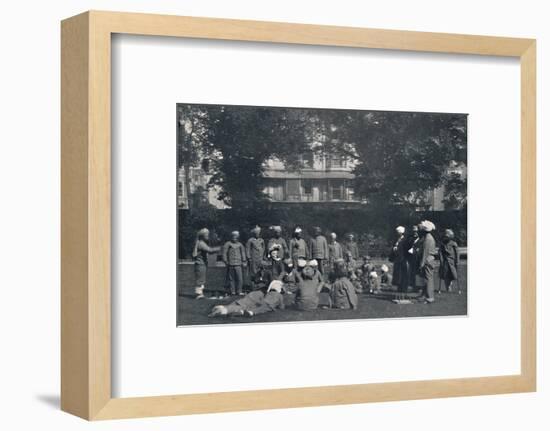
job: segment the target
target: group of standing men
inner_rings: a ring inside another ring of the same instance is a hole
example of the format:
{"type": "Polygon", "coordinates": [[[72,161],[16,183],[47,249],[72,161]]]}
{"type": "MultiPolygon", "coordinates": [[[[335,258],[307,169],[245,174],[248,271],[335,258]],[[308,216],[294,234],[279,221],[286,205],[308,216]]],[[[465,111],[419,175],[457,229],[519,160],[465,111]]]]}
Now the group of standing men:
{"type": "MultiPolygon", "coordinates": [[[[267,242],[261,237],[262,229],[257,225],[251,231],[251,235],[244,245],[240,242],[240,233],[236,231],[231,232],[231,239],[224,244],[223,248],[208,246],[209,232],[205,227],[198,232],[193,252],[195,267],[195,296],[204,299],[208,254],[221,252],[223,261],[227,267],[224,286],[217,290],[229,290],[230,294],[244,295],[243,288],[246,272],[251,277],[261,272],[262,266],[275,254],[278,260],[287,259],[297,269],[299,260],[316,261],[318,270],[322,275],[338,261],[353,262],[359,260],[359,248],[352,234],[348,234],[343,244],[338,241],[336,233],[331,232],[328,242],[320,227],[314,227],[310,239],[305,241],[301,227],[296,227],[288,243],[282,235],[282,228],[278,226],[271,226],[272,234],[267,242]]],[[[436,227],[431,221],[425,220],[411,228],[409,233],[401,226],[396,227],[396,239],[391,250],[389,259],[393,264],[392,284],[402,293],[420,289],[422,302],[432,303],[435,299],[434,273],[436,266],[436,256],[440,260],[439,275],[448,291],[452,290],[453,283],[458,280],[458,247],[451,229],[445,229],[441,243],[437,245],[433,233],[436,227]]]]}
{"type": "Polygon", "coordinates": [[[288,243],[282,235],[282,228],[278,226],[271,226],[272,236],[267,242],[261,237],[262,229],[258,225],[251,230],[251,235],[244,245],[240,240],[240,232],[232,231],[230,240],[226,242],[222,248],[208,246],[209,232],[205,227],[198,232],[193,252],[193,257],[195,265],[195,293],[197,298],[203,298],[206,280],[207,260],[208,254],[221,252],[223,261],[227,267],[226,278],[227,287],[231,294],[243,295],[243,288],[246,272],[251,275],[257,274],[265,261],[276,248],[282,259],[290,259],[296,268],[300,259],[316,260],[318,264],[318,270],[323,274],[328,267],[332,267],[335,261],[348,257],[355,259],[359,259],[359,249],[353,234],[348,234],[346,240],[342,243],[338,242],[336,233],[331,233],[328,242],[320,227],[314,227],[312,236],[307,242],[303,237],[303,232],[300,227],[296,227],[291,238],[288,243]]]}

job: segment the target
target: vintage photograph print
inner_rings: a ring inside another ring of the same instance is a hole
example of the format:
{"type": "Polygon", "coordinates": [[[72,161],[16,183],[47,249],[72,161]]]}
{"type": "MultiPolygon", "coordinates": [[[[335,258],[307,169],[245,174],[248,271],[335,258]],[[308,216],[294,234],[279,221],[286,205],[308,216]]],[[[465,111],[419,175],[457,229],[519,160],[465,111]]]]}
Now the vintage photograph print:
{"type": "Polygon", "coordinates": [[[177,326],[250,323],[467,315],[467,114],[193,104],[177,103],[177,205],[178,239],[177,262],[177,326]]]}

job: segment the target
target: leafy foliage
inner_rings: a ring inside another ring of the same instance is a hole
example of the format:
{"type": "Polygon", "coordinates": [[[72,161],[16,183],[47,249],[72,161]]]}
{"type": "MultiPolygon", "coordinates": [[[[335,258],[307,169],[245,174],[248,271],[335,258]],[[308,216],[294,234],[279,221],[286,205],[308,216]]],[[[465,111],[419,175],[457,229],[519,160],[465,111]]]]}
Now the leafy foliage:
{"type": "Polygon", "coordinates": [[[340,153],[356,161],[355,173],[356,177],[355,188],[358,195],[366,197],[376,207],[381,209],[394,204],[413,207],[425,206],[426,191],[445,184],[449,179],[446,174],[450,164],[465,164],[467,159],[466,146],[466,115],[399,112],[327,111],[323,113],[324,122],[330,124],[325,149],[332,153],[340,153]]]}
{"type": "Polygon", "coordinates": [[[289,169],[300,169],[300,155],[311,151],[307,134],[312,122],[299,111],[285,108],[271,108],[216,106],[200,105],[188,111],[181,111],[180,116],[186,121],[200,123],[200,133],[193,136],[189,145],[185,140],[189,153],[200,149],[205,161],[203,168],[212,175],[209,186],[217,186],[220,191],[218,198],[233,207],[249,208],[265,201],[267,197],[262,191],[262,181],[265,163],[269,159],[276,158],[284,162],[289,169]]]}
{"type": "Polygon", "coordinates": [[[446,193],[443,202],[446,209],[455,209],[466,208],[467,204],[467,181],[459,175],[455,173],[450,173],[445,177],[446,193]]]}
{"type": "Polygon", "coordinates": [[[250,212],[268,201],[262,190],[266,160],[275,158],[283,161],[289,170],[300,170],[301,156],[308,153],[340,155],[355,162],[355,192],[381,211],[395,205],[412,208],[426,207],[426,191],[445,184],[448,191],[445,202],[451,209],[466,205],[466,181],[448,173],[450,164],[467,164],[466,133],[466,115],[433,113],[306,109],[205,105],[178,105],[179,142],[178,161],[182,166],[194,166],[201,160],[203,169],[212,175],[208,186],[219,189],[219,199],[229,206],[250,212]]]}

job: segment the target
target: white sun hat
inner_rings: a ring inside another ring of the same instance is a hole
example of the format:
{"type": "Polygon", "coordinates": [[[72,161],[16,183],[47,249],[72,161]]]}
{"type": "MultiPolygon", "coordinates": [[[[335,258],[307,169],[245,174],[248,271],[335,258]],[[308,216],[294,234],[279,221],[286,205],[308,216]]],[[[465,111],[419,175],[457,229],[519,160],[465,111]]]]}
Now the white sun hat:
{"type": "Polygon", "coordinates": [[[269,285],[268,289],[267,290],[268,292],[272,290],[277,291],[275,292],[281,293],[283,286],[283,285],[282,281],[278,280],[273,280],[269,285]]]}
{"type": "Polygon", "coordinates": [[[436,229],[435,224],[428,220],[423,220],[419,225],[420,229],[425,230],[423,231],[429,232],[433,231],[436,229]]]}

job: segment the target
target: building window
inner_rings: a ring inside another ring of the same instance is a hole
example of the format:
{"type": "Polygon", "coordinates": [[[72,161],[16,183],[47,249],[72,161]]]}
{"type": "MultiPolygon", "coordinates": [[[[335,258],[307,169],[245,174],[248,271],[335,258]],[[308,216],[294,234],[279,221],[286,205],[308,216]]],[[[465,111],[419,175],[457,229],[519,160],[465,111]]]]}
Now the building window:
{"type": "Polygon", "coordinates": [[[349,179],[322,179],[300,178],[290,178],[286,179],[270,179],[265,182],[263,190],[273,202],[305,202],[354,201],[359,198],[354,192],[353,180],[349,179]]]}
{"type": "Polygon", "coordinates": [[[305,195],[311,195],[313,191],[313,183],[311,179],[303,179],[302,182],[303,190],[305,195]]]}
{"type": "Polygon", "coordinates": [[[352,180],[345,180],[345,187],[346,197],[345,195],[346,200],[353,201],[355,197],[354,192],[354,185],[352,180]]]}
{"type": "Polygon", "coordinates": [[[291,201],[300,201],[301,199],[300,180],[298,179],[287,179],[286,182],[286,200],[291,201]]]}
{"type": "Polygon", "coordinates": [[[328,180],[322,180],[318,182],[319,197],[318,200],[321,201],[325,201],[329,200],[328,197],[328,180]]]}
{"type": "Polygon", "coordinates": [[[284,194],[285,185],[284,181],[280,180],[272,180],[267,182],[264,191],[269,196],[271,200],[276,201],[285,201],[285,192],[284,194]]]}
{"type": "Polygon", "coordinates": [[[301,155],[301,159],[303,167],[308,168],[313,168],[314,166],[314,155],[311,151],[310,153],[306,153],[301,155]]]}
{"type": "Polygon", "coordinates": [[[330,200],[343,200],[344,196],[344,180],[335,179],[331,179],[330,181],[329,179],[329,186],[330,200]]]}

